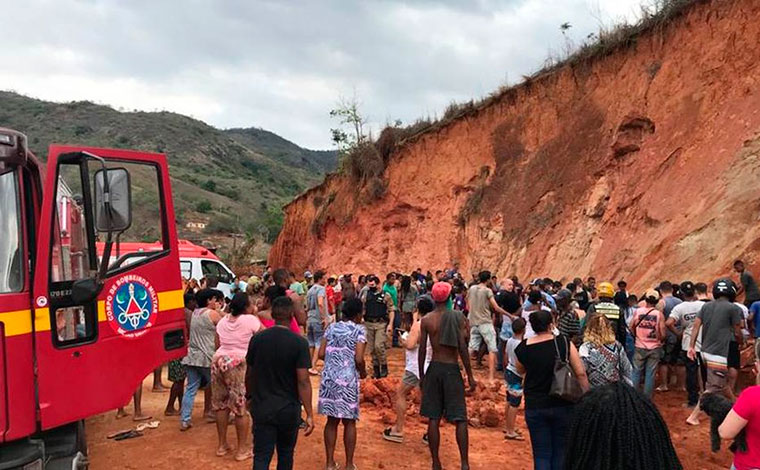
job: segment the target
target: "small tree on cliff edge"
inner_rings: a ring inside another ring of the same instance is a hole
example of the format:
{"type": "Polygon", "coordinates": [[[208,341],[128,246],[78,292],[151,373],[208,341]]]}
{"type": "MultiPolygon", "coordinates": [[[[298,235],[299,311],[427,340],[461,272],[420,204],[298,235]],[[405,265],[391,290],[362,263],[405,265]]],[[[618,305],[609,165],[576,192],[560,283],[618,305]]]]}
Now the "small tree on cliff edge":
{"type": "Polygon", "coordinates": [[[343,159],[355,149],[369,140],[364,129],[367,121],[361,114],[359,110],[359,104],[355,96],[350,99],[342,98],[339,100],[336,108],[330,111],[330,116],[339,120],[339,127],[331,129],[332,139],[333,142],[338,148],[342,165],[343,159]]]}

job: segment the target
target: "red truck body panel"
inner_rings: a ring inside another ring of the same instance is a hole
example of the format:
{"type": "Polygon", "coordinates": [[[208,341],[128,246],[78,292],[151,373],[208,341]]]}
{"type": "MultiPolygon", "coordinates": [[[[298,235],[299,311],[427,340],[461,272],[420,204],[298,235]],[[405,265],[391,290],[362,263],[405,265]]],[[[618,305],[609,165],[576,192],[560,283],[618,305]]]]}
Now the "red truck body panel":
{"type": "MultiPolygon", "coordinates": [[[[159,365],[186,354],[185,324],[182,286],[179,268],[179,252],[167,161],[165,155],[124,150],[61,146],[51,146],[48,159],[47,178],[44,182],[42,201],[35,202],[36,250],[32,279],[27,270],[23,292],[0,295],[0,368],[0,427],[0,442],[8,442],[125,405],[138,385],[159,365]],[[51,243],[54,236],[58,156],[83,151],[102,157],[110,168],[118,166],[118,162],[149,164],[156,167],[161,188],[162,250],[159,254],[133,266],[126,266],[106,276],[102,289],[91,306],[97,313],[95,336],[91,341],[67,346],[57,343],[56,314],[52,308],[50,273],[52,257],[51,243]],[[134,331],[122,326],[138,318],[134,331]],[[181,332],[180,345],[176,344],[177,335],[181,332]],[[169,347],[168,337],[175,339],[169,347]]],[[[23,245],[27,261],[30,235],[25,233],[23,245]]]]}

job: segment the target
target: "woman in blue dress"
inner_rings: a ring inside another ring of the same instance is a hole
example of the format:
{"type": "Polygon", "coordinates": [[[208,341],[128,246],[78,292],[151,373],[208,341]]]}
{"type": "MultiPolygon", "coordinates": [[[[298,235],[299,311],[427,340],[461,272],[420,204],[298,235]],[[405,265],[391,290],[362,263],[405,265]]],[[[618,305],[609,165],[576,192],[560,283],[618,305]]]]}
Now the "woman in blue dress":
{"type": "Polygon", "coordinates": [[[343,422],[346,459],[346,470],[356,470],[353,460],[357,437],[356,422],[359,417],[359,379],[367,377],[364,356],[366,341],[365,329],[361,323],[362,302],[357,297],[344,303],[342,310],[342,320],[329,326],[321,343],[318,358],[325,360],[319,390],[318,413],[327,416],[327,421],[324,431],[327,470],[335,470],[339,468],[333,458],[337,439],[338,423],[343,422]]]}

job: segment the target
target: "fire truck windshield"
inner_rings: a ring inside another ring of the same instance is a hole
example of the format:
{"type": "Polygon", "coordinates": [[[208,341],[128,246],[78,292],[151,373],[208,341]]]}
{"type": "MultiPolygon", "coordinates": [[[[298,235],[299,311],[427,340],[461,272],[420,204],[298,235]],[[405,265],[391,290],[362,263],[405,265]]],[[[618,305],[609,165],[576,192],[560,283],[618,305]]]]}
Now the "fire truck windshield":
{"type": "Polygon", "coordinates": [[[23,270],[22,242],[20,220],[20,207],[18,183],[18,177],[16,171],[6,171],[0,175],[0,293],[19,292],[23,287],[23,270]]]}

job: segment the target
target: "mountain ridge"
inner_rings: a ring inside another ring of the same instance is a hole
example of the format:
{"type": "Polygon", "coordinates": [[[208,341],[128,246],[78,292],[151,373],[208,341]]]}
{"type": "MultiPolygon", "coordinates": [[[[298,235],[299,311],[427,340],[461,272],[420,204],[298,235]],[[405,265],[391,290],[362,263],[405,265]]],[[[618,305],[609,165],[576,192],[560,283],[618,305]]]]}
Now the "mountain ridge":
{"type": "MultiPolygon", "coordinates": [[[[278,135],[260,128],[218,129],[197,119],[173,112],[120,111],[109,106],[83,101],[61,103],[46,101],[7,91],[0,91],[0,127],[12,128],[27,135],[30,148],[42,160],[47,159],[47,149],[51,143],[121,148],[165,153],[169,162],[177,221],[181,236],[205,236],[234,233],[261,234],[270,243],[279,231],[282,221],[282,206],[307,188],[320,183],[324,176],[337,166],[337,152],[305,149],[278,135]],[[185,222],[202,218],[208,221],[207,229],[200,233],[184,233],[185,222]]],[[[155,234],[145,233],[146,241],[155,234]]]]}

